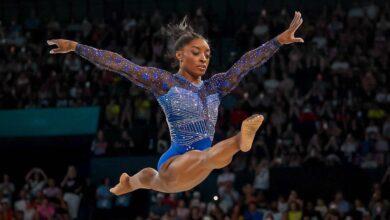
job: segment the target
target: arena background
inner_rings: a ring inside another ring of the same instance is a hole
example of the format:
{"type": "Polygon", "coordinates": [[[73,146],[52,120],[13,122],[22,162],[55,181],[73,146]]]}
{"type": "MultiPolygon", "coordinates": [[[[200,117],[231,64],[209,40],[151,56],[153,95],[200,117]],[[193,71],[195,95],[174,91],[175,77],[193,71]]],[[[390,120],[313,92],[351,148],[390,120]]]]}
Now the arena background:
{"type": "Polygon", "coordinates": [[[0,0],[0,174],[4,175],[0,181],[0,219],[44,219],[48,216],[57,219],[105,219],[187,219],[225,219],[262,219],[271,216],[275,219],[314,219],[343,218],[364,219],[390,219],[389,198],[390,190],[389,147],[390,130],[389,95],[390,7],[387,1],[317,1],[215,0],[207,1],[171,0],[88,0],[84,1],[36,0],[0,0]],[[56,38],[65,38],[95,47],[117,52],[136,63],[175,71],[166,55],[169,44],[163,34],[165,25],[188,15],[195,29],[209,39],[212,50],[212,60],[206,78],[217,72],[225,70],[245,52],[271,39],[287,27],[295,10],[301,11],[304,22],[297,34],[305,39],[305,43],[285,46],[265,65],[252,71],[233,93],[224,98],[220,111],[216,131],[215,141],[221,140],[237,132],[242,120],[253,113],[263,113],[266,119],[250,153],[239,153],[228,168],[213,172],[207,180],[190,192],[171,195],[159,194],[146,190],[140,190],[118,199],[107,192],[108,187],[116,183],[121,172],[133,173],[147,166],[155,167],[160,154],[169,146],[169,135],[164,116],[153,96],[113,73],[100,70],[74,54],[50,56],[46,40],[56,38]],[[78,171],[74,182],[61,184],[71,165],[78,171]],[[55,179],[55,184],[48,186],[49,179],[55,179]],[[106,177],[110,182],[102,185],[106,177]]]}

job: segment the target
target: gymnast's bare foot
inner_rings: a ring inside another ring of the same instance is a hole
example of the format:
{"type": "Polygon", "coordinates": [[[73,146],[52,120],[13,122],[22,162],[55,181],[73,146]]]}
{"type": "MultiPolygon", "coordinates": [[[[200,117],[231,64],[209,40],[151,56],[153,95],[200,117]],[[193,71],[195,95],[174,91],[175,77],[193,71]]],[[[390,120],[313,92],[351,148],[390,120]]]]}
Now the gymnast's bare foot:
{"type": "Polygon", "coordinates": [[[250,150],[256,133],[263,121],[264,119],[263,115],[255,114],[242,121],[241,132],[240,151],[246,152],[250,150]]]}
{"type": "Polygon", "coordinates": [[[128,174],[124,173],[122,173],[121,177],[120,175],[120,180],[118,184],[114,187],[110,189],[110,192],[118,196],[121,195],[128,193],[134,190],[133,189],[131,186],[130,181],[130,177],[128,174]]]}

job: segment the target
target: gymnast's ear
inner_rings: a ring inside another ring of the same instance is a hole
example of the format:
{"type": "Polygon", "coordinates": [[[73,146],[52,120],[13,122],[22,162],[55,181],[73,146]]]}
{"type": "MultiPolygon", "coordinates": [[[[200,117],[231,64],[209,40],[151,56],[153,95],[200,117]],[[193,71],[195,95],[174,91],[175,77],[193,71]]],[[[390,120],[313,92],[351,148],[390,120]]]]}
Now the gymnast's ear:
{"type": "Polygon", "coordinates": [[[176,51],[175,55],[176,57],[179,61],[180,63],[182,61],[183,57],[183,51],[181,50],[177,50],[179,51],[176,51]]]}

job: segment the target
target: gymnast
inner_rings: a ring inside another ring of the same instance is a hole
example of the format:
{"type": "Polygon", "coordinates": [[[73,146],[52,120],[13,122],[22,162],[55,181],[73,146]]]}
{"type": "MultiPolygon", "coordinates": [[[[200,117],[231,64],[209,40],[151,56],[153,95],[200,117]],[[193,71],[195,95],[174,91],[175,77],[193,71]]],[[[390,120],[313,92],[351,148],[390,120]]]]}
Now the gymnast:
{"type": "Polygon", "coordinates": [[[180,24],[168,26],[170,36],[174,38],[174,56],[179,64],[179,71],[174,74],[157,68],[140,66],[135,64],[116,53],[98,49],[65,39],[55,39],[46,41],[50,45],[54,45],[58,47],[51,50],[51,54],[74,52],[101,68],[118,73],[137,85],[150,91],[156,98],[165,113],[171,137],[171,146],[159,159],[157,169],[145,168],[132,176],[125,173],[121,174],[118,184],[109,190],[116,195],[122,195],[138,189],[148,189],[168,193],[172,193],[190,190],[199,184],[215,169],[219,169],[226,166],[231,162],[233,155],[240,151],[245,152],[250,151],[256,132],[261,125],[264,119],[262,115],[256,114],[249,117],[242,122],[241,129],[237,134],[212,146],[219,106],[221,98],[233,90],[250,70],[263,64],[283,45],[298,42],[304,43],[303,38],[297,38],[293,35],[303,22],[300,11],[296,13],[288,29],[261,46],[246,53],[227,71],[213,75],[208,80],[202,80],[210,61],[210,48],[206,39],[194,31],[184,18],[180,24]]]}

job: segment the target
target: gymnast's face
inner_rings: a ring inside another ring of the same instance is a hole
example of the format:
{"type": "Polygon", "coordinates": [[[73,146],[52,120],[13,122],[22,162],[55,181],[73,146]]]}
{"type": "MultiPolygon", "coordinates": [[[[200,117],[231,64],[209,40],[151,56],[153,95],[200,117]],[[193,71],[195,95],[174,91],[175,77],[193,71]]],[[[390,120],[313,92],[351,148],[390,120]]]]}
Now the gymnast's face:
{"type": "Polygon", "coordinates": [[[185,71],[195,78],[203,76],[205,73],[209,64],[210,58],[210,48],[206,40],[201,38],[197,38],[187,43],[183,48],[176,52],[176,57],[179,61],[180,65],[180,69],[185,71]]]}

